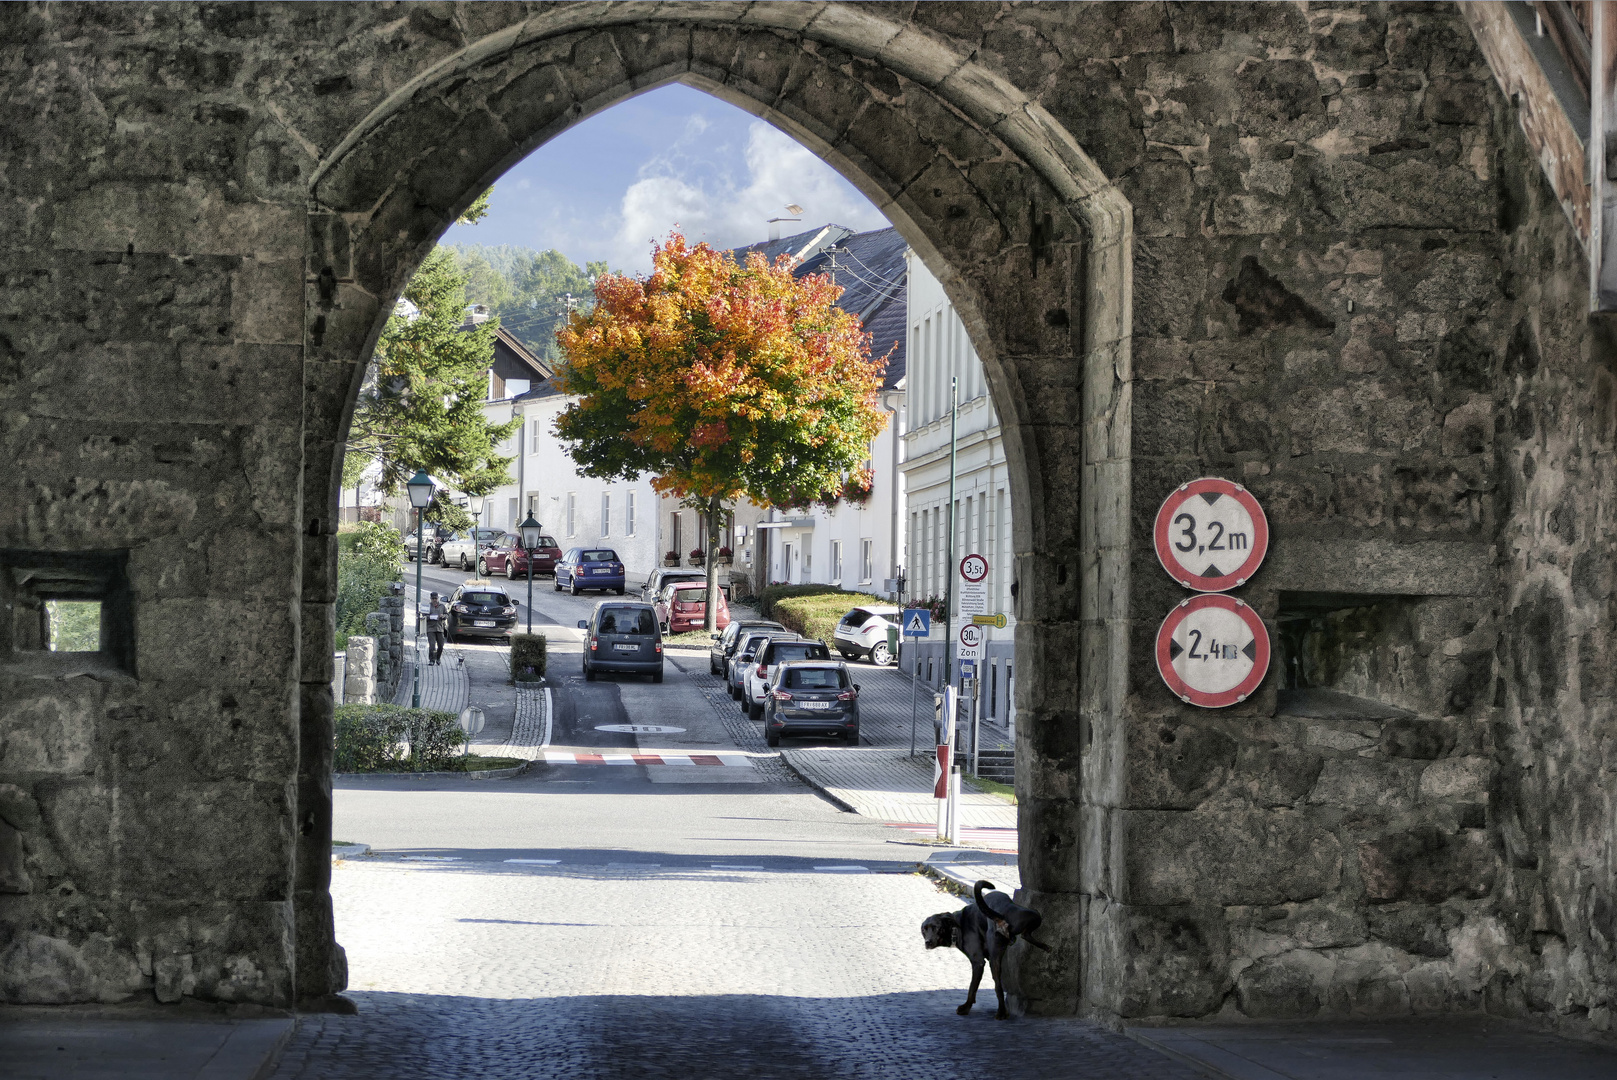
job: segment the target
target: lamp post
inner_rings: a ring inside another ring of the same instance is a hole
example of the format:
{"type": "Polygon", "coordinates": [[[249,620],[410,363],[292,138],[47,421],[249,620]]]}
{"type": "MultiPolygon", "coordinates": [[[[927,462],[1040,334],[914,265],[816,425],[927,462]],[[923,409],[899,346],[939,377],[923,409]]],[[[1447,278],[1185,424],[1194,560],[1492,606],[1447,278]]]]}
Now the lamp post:
{"type": "Polygon", "coordinates": [[[419,470],[406,484],[410,502],[417,512],[417,562],[415,640],[415,656],[413,664],[412,708],[420,708],[420,654],[422,569],[424,559],[423,542],[423,523],[424,511],[432,502],[436,486],[432,478],[423,470],[419,470]]]}
{"type": "Polygon", "coordinates": [[[543,526],[534,519],[531,510],[526,519],[518,526],[523,547],[527,555],[527,633],[532,635],[532,593],[534,550],[538,548],[543,526]]]}

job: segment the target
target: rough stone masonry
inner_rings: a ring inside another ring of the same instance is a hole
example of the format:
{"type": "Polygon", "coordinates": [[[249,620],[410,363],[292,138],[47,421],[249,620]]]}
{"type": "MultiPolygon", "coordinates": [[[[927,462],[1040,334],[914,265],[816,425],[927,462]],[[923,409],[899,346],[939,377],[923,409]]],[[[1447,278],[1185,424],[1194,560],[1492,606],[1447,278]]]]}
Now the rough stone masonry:
{"type": "Polygon", "coordinates": [[[1025,1009],[1107,1016],[1385,1016],[1484,1009],[1595,1033],[1609,1030],[1617,930],[1612,858],[1613,370],[1608,326],[1588,319],[1580,249],[1461,16],[1445,4],[676,3],[11,5],[0,10],[0,436],[8,461],[0,487],[0,1000],[57,1003],[183,997],[321,1008],[346,982],[329,906],[332,605],[337,454],[360,373],[394,295],[455,213],[533,146],[640,89],[677,79],[752,110],[816,150],[872,197],[944,282],[986,364],[1015,472],[1023,900],[1045,911],[1056,954],[1017,958],[1012,976],[1025,1009]],[[1181,591],[1154,564],[1149,521],[1169,489],[1202,474],[1245,483],[1266,506],[1275,539],[1266,567],[1237,593],[1267,619],[1277,656],[1263,692],[1214,713],[1172,699],[1151,666],[1151,635],[1181,591]],[[103,651],[56,655],[40,648],[42,604],[64,597],[102,604],[103,651]]]}

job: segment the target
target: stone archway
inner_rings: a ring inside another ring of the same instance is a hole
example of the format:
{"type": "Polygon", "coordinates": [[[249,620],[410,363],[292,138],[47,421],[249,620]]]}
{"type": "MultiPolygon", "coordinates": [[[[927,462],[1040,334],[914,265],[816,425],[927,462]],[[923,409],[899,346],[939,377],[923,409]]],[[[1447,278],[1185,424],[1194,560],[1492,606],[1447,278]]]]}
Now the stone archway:
{"type": "MultiPolygon", "coordinates": [[[[340,442],[362,370],[396,295],[450,220],[511,164],[566,127],[638,91],[682,81],[760,115],[821,155],[876,203],[939,276],[979,349],[1003,426],[1012,476],[1018,634],[1019,783],[1023,881],[1033,903],[1044,911],[1058,952],[1016,973],[1022,999],[1032,1012],[1067,1013],[1078,1009],[1083,929],[1080,889],[1080,710],[1120,714],[1126,667],[1131,212],[1128,203],[1055,120],[1012,85],[932,38],[864,10],[831,4],[563,6],[494,32],[415,75],[333,145],[311,178],[306,256],[304,507],[335,505],[340,442]]],[[[317,825],[299,841],[297,996],[313,999],[333,990],[337,970],[328,897],[330,701],[304,694],[298,816],[317,825]]],[[[330,598],[333,571],[328,514],[306,511],[304,611],[330,598]]]]}

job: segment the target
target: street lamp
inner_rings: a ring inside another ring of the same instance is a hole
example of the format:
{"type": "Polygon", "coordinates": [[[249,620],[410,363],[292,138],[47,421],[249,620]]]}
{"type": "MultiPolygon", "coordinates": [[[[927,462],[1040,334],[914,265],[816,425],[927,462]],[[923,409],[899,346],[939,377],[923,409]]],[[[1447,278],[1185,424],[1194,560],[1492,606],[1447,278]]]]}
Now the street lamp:
{"type": "Polygon", "coordinates": [[[423,518],[425,509],[432,503],[436,488],[434,481],[423,469],[418,471],[406,484],[410,502],[417,512],[417,562],[415,639],[415,653],[412,698],[412,708],[420,708],[420,651],[422,568],[424,560],[423,541],[423,518]]]}
{"type": "Polygon", "coordinates": [[[518,526],[521,537],[522,545],[527,555],[527,633],[532,635],[532,591],[534,551],[538,548],[541,541],[542,525],[533,518],[530,508],[529,516],[518,526]]]}

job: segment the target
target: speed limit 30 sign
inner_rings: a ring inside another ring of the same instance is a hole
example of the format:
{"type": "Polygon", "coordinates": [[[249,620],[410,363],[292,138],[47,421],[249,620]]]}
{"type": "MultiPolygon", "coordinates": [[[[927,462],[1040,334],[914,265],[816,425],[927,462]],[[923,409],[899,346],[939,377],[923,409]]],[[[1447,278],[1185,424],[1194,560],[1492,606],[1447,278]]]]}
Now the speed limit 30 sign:
{"type": "Polygon", "coordinates": [[[1267,629],[1253,609],[1237,598],[1216,594],[1204,594],[1184,600],[1169,613],[1159,629],[1156,641],[1156,659],[1159,672],[1173,693],[1188,704],[1217,709],[1243,701],[1262,684],[1270,662],[1271,647],[1267,629]]]}
{"type": "Polygon", "coordinates": [[[1201,478],[1180,486],[1167,497],[1158,512],[1154,530],[1154,548],[1163,567],[1178,583],[1200,592],[1223,592],[1245,583],[1256,571],[1266,555],[1270,534],[1265,514],[1255,498],[1242,486],[1220,478],[1201,478]]]}

